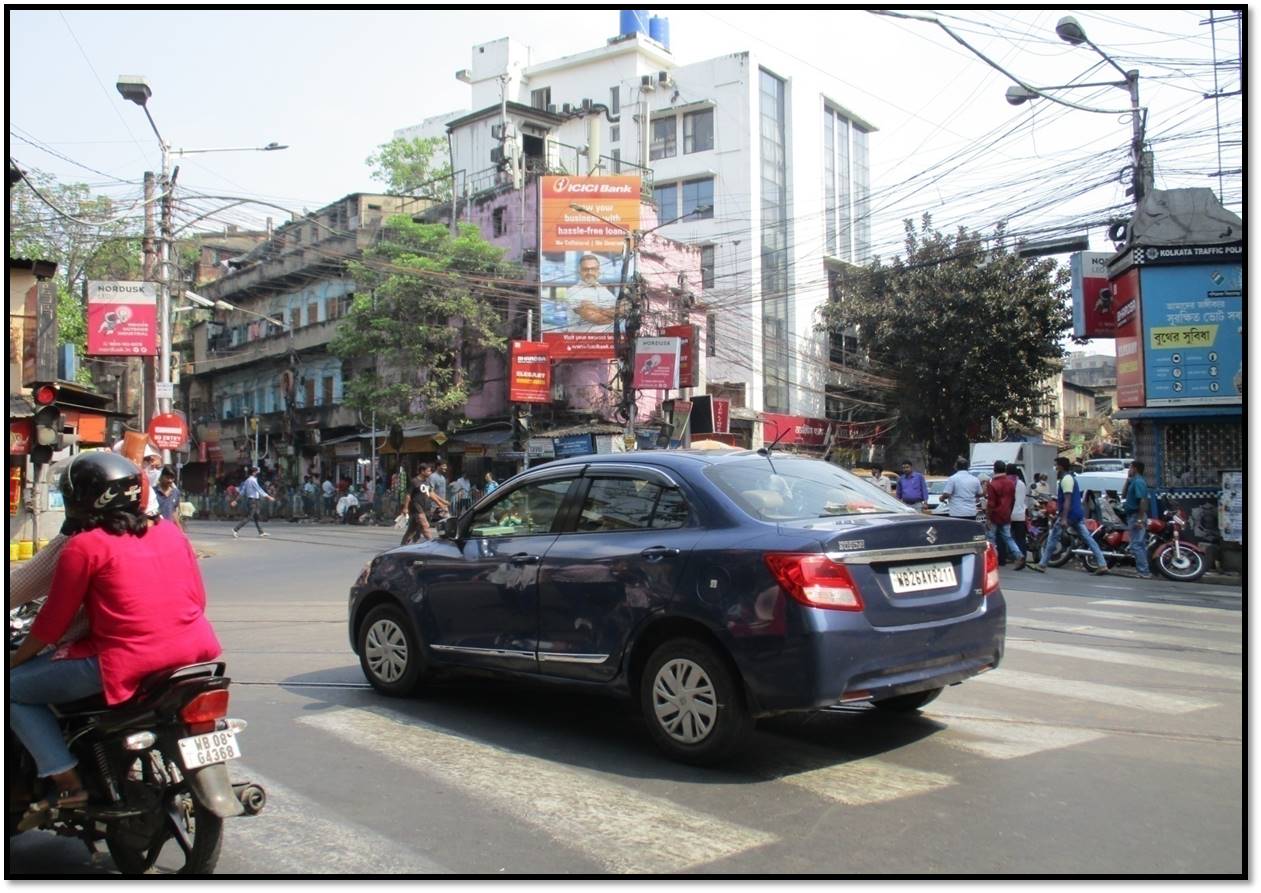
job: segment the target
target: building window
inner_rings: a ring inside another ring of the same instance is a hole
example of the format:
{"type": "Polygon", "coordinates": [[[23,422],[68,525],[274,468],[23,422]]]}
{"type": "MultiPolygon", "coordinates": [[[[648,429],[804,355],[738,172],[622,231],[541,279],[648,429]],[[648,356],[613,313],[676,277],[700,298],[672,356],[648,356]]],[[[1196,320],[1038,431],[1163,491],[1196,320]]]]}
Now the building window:
{"type": "Polygon", "coordinates": [[[612,169],[613,174],[620,174],[622,170],[621,159],[621,152],[620,148],[611,149],[612,169]]]}
{"type": "Polygon", "coordinates": [[[668,157],[674,157],[677,153],[677,117],[672,116],[653,120],[651,130],[650,159],[655,160],[668,157]]]}
{"type": "Polygon", "coordinates": [[[290,311],[290,328],[295,329],[299,328],[301,324],[301,307],[293,307],[290,311]]]}
{"type": "Polygon", "coordinates": [[[342,297],[328,299],[326,310],[326,318],[331,321],[340,317],[342,308],[342,297]]]}
{"type": "Polygon", "coordinates": [[[322,405],[334,405],[334,376],[324,376],[322,380],[322,405]]]}
{"type": "Polygon", "coordinates": [[[663,223],[674,219],[678,213],[678,184],[669,184],[655,185],[653,191],[653,197],[658,209],[659,223],[663,223]]]}
{"type": "Polygon", "coordinates": [[[713,178],[700,179],[684,181],[682,185],[682,213],[697,218],[712,218],[714,214],[714,183],[713,178]]]}
{"type": "Polygon", "coordinates": [[[713,109],[708,109],[684,114],[684,154],[688,154],[713,149],[713,109]]]}
{"type": "Polygon", "coordinates": [[[544,110],[551,104],[551,90],[549,86],[531,91],[531,107],[544,110]]]}
{"type": "Polygon", "coordinates": [[[493,236],[500,237],[504,235],[506,231],[505,218],[505,207],[494,208],[492,215],[493,236]]]}
{"type": "Polygon", "coordinates": [[[853,130],[853,186],[854,204],[855,258],[860,262],[866,261],[870,254],[870,191],[869,187],[870,175],[868,149],[868,132],[855,126],[853,130]]]}
{"type": "Polygon", "coordinates": [[[709,289],[714,287],[715,279],[715,257],[716,247],[713,245],[702,245],[701,252],[700,268],[703,288],[709,289]]]}
{"type": "Polygon", "coordinates": [[[315,387],[316,383],[314,377],[308,376],[304,381],[304,406],[309,408],[317,405],[315,397],[316,393],[315,387]]]}
{"type": "Polygon", "coordinates": [[[616,143],[620,141],[620,125],[612,125],[610,128],[610,142],[616,143]]]}
{"type": "Polygon", "coordinates": [[[317,302],[310,302],[307,306],[307,313],[306,320],[308,326],[316,324],[318,321],[319,306],[317,302]]]}
{"type": "Polygon", "coordinates": [[[760,189],[761,217],[760,241],[764,387],[763,392],[763,408],[770,411],[789,411],[789,347],[786,334],[791,328],[789,307],[787,187],[786,122],[786,86],[784,81],[765,70],[761,70],[759,80],[760,189]]]}
{"type": "Polygon", "coordinates": [[[610,88],[610,114],[615,115],[620,114],[620,85],[610,88]]]}
{"type": "Polygon", "coordinates": [[[706,357],[715,357],[717,354],[716,347],[717,313],[708,313],[706,316],[706,357]]]}

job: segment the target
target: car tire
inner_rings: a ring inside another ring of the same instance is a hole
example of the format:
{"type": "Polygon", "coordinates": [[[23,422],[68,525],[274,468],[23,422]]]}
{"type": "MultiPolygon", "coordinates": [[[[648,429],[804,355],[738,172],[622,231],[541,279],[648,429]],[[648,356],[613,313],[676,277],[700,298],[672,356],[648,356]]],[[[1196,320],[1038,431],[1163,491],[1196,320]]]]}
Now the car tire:
{"type": "Polygon", "coordinates": [[[409,620],[401,609],[392,604],[378,605],[370,611],[359,629],[358,648],[362,670],[372,687],[386,695],[403,697],[414,693],[423,682],[426,668],[420,639],[409,620]]]}
{"type": "Polygon", "coordinates": [[[943,691],[942,687],[921,691],[873,701],[874,706],[884,711],[892,713],[910,713],[917,712],[923,707],[937,698],[943,691]]]}
{"type": "Polygon", "coordinates": [[[680,638],[664,642],[649,657],[640,681],[640,702],[644,718],[653,741],[671,758],[694,765],[712,765],[732,756],[748,743],[754,725],[738,677],[723,658],[710,646],[694,639],[680,638]]]}

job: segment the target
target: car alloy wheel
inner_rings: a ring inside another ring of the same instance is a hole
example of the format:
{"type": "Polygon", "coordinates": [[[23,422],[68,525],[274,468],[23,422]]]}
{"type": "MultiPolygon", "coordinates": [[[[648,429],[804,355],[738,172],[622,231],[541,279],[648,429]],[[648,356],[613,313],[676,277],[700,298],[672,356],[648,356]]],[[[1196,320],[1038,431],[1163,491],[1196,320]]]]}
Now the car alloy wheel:
{"type": "Polygon", "coordinates": [[[363,622],[359,635],[359,651],[361,667],[369,682],[378,690],[386,694],[400,696],[411,694],[422,681],[425,669],[425,659],[419,639],[401,608],[391,604],[383,604],[373,608],[363,622]]]}
{"type": "Polygon", "coordinates": [[[666,733],[676,740],[691,745],[700,742],[712,732],[718,713],[717,699],[713,683],[699,665],[687,659],[675,659],[663,665],[657,673],[653,683],[653,699],[656,718],[666,733]]]}

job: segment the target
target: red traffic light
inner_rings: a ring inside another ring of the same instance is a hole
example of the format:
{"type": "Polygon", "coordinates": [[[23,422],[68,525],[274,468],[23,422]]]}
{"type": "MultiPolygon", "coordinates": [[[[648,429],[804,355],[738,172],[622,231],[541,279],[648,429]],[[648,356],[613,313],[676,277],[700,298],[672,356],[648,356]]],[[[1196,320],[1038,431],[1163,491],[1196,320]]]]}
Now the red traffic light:
{"type": "Polygon", "coordinates": [[[55,402],[58,396],[58,392],[57,388],[51,385],[42,385],[35,390],[33,395],[35,403],[39,405],[47,405],[55,402]]]}

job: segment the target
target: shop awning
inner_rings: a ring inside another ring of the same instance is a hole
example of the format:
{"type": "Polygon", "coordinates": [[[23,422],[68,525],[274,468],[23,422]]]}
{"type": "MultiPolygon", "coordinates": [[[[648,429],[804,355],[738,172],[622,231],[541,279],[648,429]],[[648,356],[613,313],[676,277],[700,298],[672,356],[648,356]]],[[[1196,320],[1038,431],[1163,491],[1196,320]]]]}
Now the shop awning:
{"type": "MultiPolygon", "coordinates": [[[[432,436],[405,436],[403,441],[398,451],[399,454],[420,453],[431,453],[438,452],[438,446],[434,441],[432,436]]],[[[388,444],[387,439],[383,437],[377,441],[376,450],[377,454],[395,454],[394,448],[388,444]]]]}
{"type": "Polygon", "coordinates": [[[495,430],[459,433],[453,434],[451,439],[456,442],[489,446],[503,444],[512,439],[512,432],[508,429],[495,430]]]}

